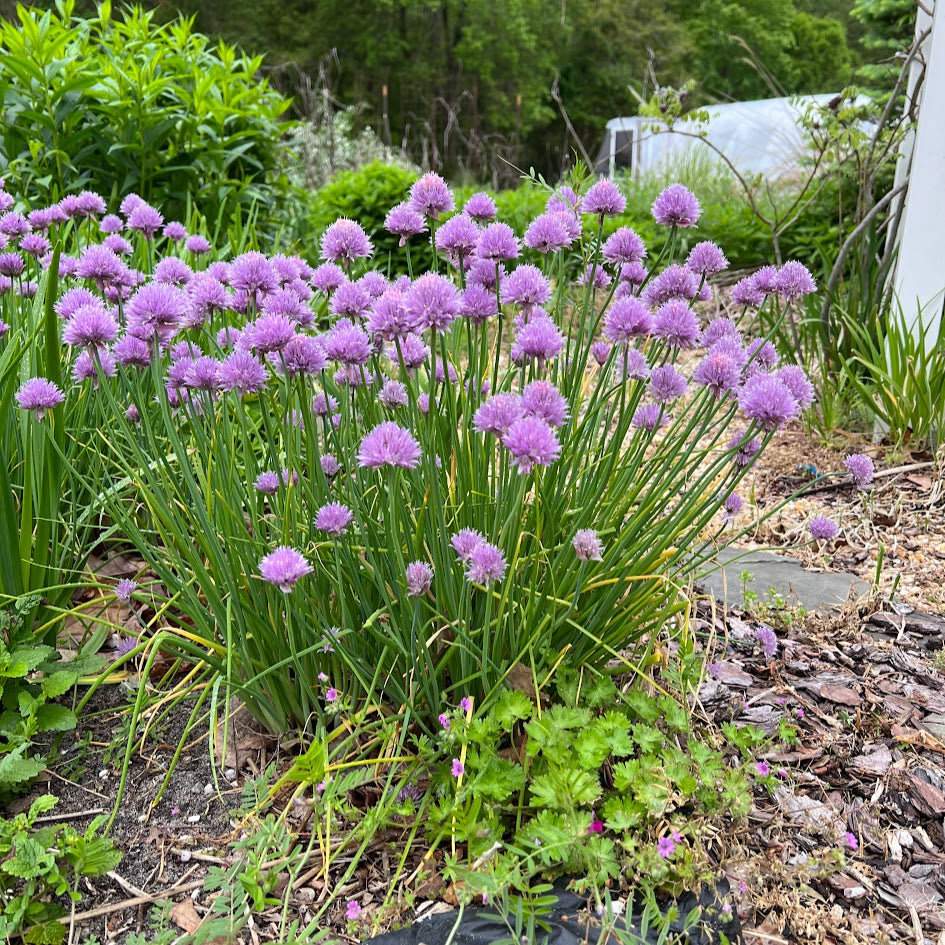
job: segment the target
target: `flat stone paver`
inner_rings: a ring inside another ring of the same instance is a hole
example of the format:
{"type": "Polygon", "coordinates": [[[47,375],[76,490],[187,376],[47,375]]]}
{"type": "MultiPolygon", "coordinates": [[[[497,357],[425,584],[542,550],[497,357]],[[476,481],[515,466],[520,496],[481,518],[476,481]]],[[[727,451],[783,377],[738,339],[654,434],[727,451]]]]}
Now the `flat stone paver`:
{"type": "Polygon", "coordinates": [[[743,602],[743,584],[739,575],[746,571],[753,576],[746,589],[756,593],[760,602],[768,601],[768,591],[773,588],[783,597],[787,605],[803,607],[806,612],[826,614],[839,609],[853,592],[855,597],[866,596],[870,590],[870,584],[847,572],[823,572],[806,570],[794,558],[767,551],[747,551],[743,549],[729,548],[721,551],[717,557],[721,566],[697,579],[696,587],[706,593],[711,593],[718,602],[726,606],[741,606],[743,602]]]}

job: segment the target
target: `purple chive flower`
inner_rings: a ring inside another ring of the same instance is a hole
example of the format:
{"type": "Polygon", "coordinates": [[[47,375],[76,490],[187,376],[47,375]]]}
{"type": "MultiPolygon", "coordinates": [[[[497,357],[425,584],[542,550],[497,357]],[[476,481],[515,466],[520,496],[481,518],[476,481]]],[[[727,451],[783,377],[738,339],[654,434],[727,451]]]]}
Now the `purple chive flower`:
{"type": "Polygon", "coordinates": [[[248,325],[241,336],[241,346],[253,348],[262,353],[278,351],[284,348],[295,335],[297,323],[286,316],[275,314],[262,314],[253,322],[248,325]]]}
{"type": "Polygon", "coordinates": [[[746,417],[757,422],[765,430],[776,430],[798,415],[799,409],[797,401],[786,384],[774,375],[758,374],[748,379],[738,395],[739,404],[746,417]]]}
{"type": "Polygon", "coordinates": [[[64,344],[75,347],[103,347],[117,336],[119,329],[117,321],[105,308],[101,301],[97,300],[78,306],[63,326],[62,338],[64,344]]]}
{"type": "Polygon", "coordinates": [[[264,471],[259,475],[255,481],[254,486],[260,493],[267,495],[273,495],[278,491],[280,484],[280,477],[278,473],[274,471],[264,471]]]}
{"type": "Polygon", "coordinates": [[[105,249],[113,253],[118,256],[131,256],[134,250],[131,243],[119,234],[113,234],[106,237],[101,245],[105,249]]]}
{"type": "Polygon", "coordinates": [[[31,231],[31,226],[25,217],[21,214],[15,211],[9,211],[4,213],[0,218],[0,232],[4,235],[15,239],[23,236],[31,231]]]}
{"type": "Polygon", "coordinates": [[[495,262],[485,259],[475,258],[471,267],[466,274],[466,286],[476,285],[494,291],[498,280],[500,287],[506,276],[505,267],[499,264],[497,274],[495,262]]]}
{"type": "Polygon", "coordinates": [[[565,343],[564,335],[546,312],[539,308],[534,310],[528,320],[517,333],[511,352],[511,359],[517,364],[530,360],[546,361],[554,358],[559,354],[565,343]]]}
{"type": "Polygon", "coordinates": [[[120,217],[114,214],[108,214],[101,219],[99,223],[99,228],[102,233],[109,235],[120,233],[124,227],[124,225],[120,217]]]}
{"type": "Polygon", "coordinates": [[[489,222],[496,216],[497,210],[495,203],[487,193],[479,192],[474,194],[468,199],[463,208],[463,213],[478,222],[489,222]]]}
{"type": "Polygon", "coordinates": [[[545,212],[534,219],[527,228],[524,235],[524,243],[528,247],[544,254],[557,251],[570,246],[573,240],[568,227],[565,215],[559,212],[545,212]]]}
{"type": "Polygon", "coordinates": [[[451,775],[455,778],[460,778],[464,773],[465,769],[463,763],[457,758],[453,758],[451,764],[451,775]]]}
{"type": "Polygon", "coordinates": [[[114,377],[117,372],[116,360],[113,354],[106,349],[99,349],[95,359],[87,349],[80,352],[73,365],[72,374],[74,381],[78,384],[92,379],[94,388],[98,388],[99,373],[107,377],[114,377]]]}
{"type": "Polygon", "coordinates": [[[666,425],[669,419],[662,407],[658,404],[644,404],[637,408],[631,420],[631,425],[636,428],[642,429],[648,433],[652,433],[660,427],[666,425]]]}
{"type": "Polygon", "coordinates": [[[596,289],[602,289],[608,287],[611,283],[611,278],[604,267],[591,262],[579,276],[576,282],[577,285],[582,286],[590,284],[596,289]]]}
{"type": "Polygon", "coordinates": [[[285,593],[289,593],[297,581],[314,570],[304,556],[295,549],[287,546],[280,546],[262,558],[259,565],[259,573],[265,581],[276,586],[285,593]]]}
{"type": "Polygon", "coordinates": [[[698,365],[692,375],[693,381],[712,390],[716,397],[720,398],[726,393],[735,389],[739,383],[741,372],[741,366],[736,358],[724,347],[711,348],[706,356],[698,365]]]}
{"type": "Polygon", "coordinates": [[[537,267],[529,264],[519,266],[511,272],[503,282],[500,294],[501,303],[518,305],[526,310],[543,305],[551,296],[551,286],[548,280],[537,267]]]}
{"type": "Polygon", "coordinates": [[[383,405],[390,409],[395,409],[407,406],[408,402],[408,392],[406,387],[402,382],[391,379],[387,379],[377,397],[383,405]]]}
{"type": "Polygon", "coordinates": [[[155,281],[170,283],[182,287],[188,284],[194,276],[193,270],[182,260],[174,256],[167,256],[159,261],[155,266],[153,276],[155,281]]]}
{"type": "Polygon", "coordinates": [[[331,331],[323,338],[324,352],[329,359],[338,361],[345,365],[362,365],[367,362],[372,352],[371,340],[365,330],[344,318],[335,324],[331,331]]]}
{"type": "Polygon", "coordinates": [[[742,497],[736,493],[730,493],[726,498],[724,502],[722,515],[723,521],[727,523],[732,522],[741,511],[744,504],[742,497]]]}
{"type": "Polygon", "coordinates": [[[407,565],[406,570],[407,595],[415,597],[424,595],[431,588],[433,577],[433,568],[427,562],[415,561],[407,565]]]}
{"type": "Polygon", "coordinates": [[[339,263],[347,269],[358,258],[370,257],[373,252],[373,247],[363,228],[355,221],[345,218],[340,218],[326,228],[322,236],[320,247],[321,258],[327,261],[339,263]]]}
{"type": "Polygon", "coordinates": [[[473,428],[479,433],[491,433],[502,437],[515,422],[525,416],[520,396],[509,393],[501,393],[489,397],[476,411],[473,417],[473,428]]]}
{"type": "Polygon", "coordinates": [[[647,305],[656,308],[669,301],[676,299],[688,302],[695,297],[699,289],[699,277],[685,266],[671,265],[664,270],[651,280],[644,289],[642,297],[647,305]]]}
{"type": "Polygon", "coordinates": [[[612,342],[626,342],[636,337],[645,337],[653,331],[655,320],[645,304],[637,298],[630,296],[615,301],[605,315],[603,330],[605,338],[612,342]]]}
{"type": "Polygon", "coordinates": [[[138,586],[136,581],[129,579],[122,579],[117,584],[115,588],[115,596],[118,601],[124,604],[129,604],[132,599],[132,596],[138,586]]]}
{"type": "Polygon", "coordinates": [[[745,307],[756,308],[762,305],[766,296],[764,292],[759,289],[753,276],[748,276],[735,283],[730,292],[730,298],[733,304],[745,307]]]}
{"type": "Polygon", "coordinates": [[[127,216],[127,228],[139,232],[148,239],[152,239],[163,224],[163,217],[160,212],[141,200],[127,216]]]}
{"type": "Polygon", "coordinates": [[[230,265],[229,284],[234,289],[241,290],[248,295],[273,291],[278,287],[278,277],[275,270],[267,258],[261,253],[254,251],[250,251],[237,256],[230,265]]]}
{"type": "Polygon", "coordinates": [[[640,262],[646,255],[646,249],[643,241],[635,231],[628,227],[619,227],[602,245],[602,255],[605,260],[615,266],[627,265],[640,262]]]}
{"type": "MultiPolygon", "coordinates": [[[[520,400],[520,408],[525,416],[531,416],[539,418],[552,427],[560,427],[568,420],[569,411],[568,404],[565,398],[550,381],[539,379],[528,384],[522,392],[520,400]]],[[[513,395],[498,395],[502,396],[515,396],[513,395]]]]}
{"type": "Polygon", "coordinates": [[[316,514],[314,524],[316,528],[334,537],[342,535],[347,529],[353,518],[353,513],[345,505],[338,503],[329,503],[319,508],[316,514]]]}
{"type": "Polygon", "coordinates": [[[428,272],[418,278],[406,293],[406,306],[414,332],[429,329],[439,332],[445,331],[460,312],[460,297],[458,291],[449,279],[436,273],[428,272]]]}
{"type": "Polygon", "coordinates": [[[624,292],[642,284],[648,276],[648,271],[642,262],[632,262],[634,263],[623,264],[620,268],[618,276],[620,284],[617,291],[623,290],[624,292]]]}
{"type": "Polygon", "coordinates": [[[772,265],[768,265],[761,268],[753,274],[752,279],[757,290],[767,295],[772,295],[777,293],[778,268],[772,265]]]}
{"type": "Polygon", "coordinates": [[[665,859],[668,859],[673,856],[677,845],[674,839],[669,836],[659,838],[657,845],[657,851],[659,856],[665,859]]]}
{"type": "Polygon", "coordinates": [[[465,563],[469,562],[471,555],[474,550],[485,542],[483,535],[475,529],[465,528],[453,535],[450,540],[451,545],[456,553],[459,560],[465,563]]]}
{"type": "Polygon", "coordinates": [[[502,438],[502,442],[512,455],[512,464],[517,467],[520,473],[528,475],[536,465],[548,466],[558,458],[561,448],[556,432],[544,420],[533,416],[525,416],[513,423],[502,438]]]}
{"type": "Polygon", "coordinates": [[[374,301],[367,317],[366,328],[373,335],[389,341],[403,337],[409,333],[412,327],[413,319],[407,310],[406,297],[399,289],[390,288],[374,301]]]}
{"type": "Polygon", "coordinates": [[[202,235],[198,234],[194,234],[187,238],[185,242],[185,250],[195,255],[203,255],[211,251],[212,246],[208,240],[202,235]]]}
{"type": "Polygon", "coordinates": [[[592,529],[581,529],[576,532],[572,542],[577,558],[582,561],[603,560],[603,546],[596,531],[592,529]]]}
{"type": "Polygon", "coordinates": [[[728,268],[729,262],[720,248],[714,242],[704,241],[696,244],[689,253],[686,262],[687,267],[698,274],[707,276],[716,274],[728,268]]]}
{"type": "Polygon", "coordinates": [[[392,208],[385,217],[384,228],[389,232],[400,237],[400,246],[403,247],[408,239],[423,232],[426,228],[423,215],[407,203],[403,202],[392,208]]]}
{"type": "Polygon", "coordinates": [[[377,468],[383,466],[394,466],[404,468],[414,468],[419,464],[421,453],[420,445],[410,432],[393,422],[389,421],[375,426],[362,440],[358,453],[358,461],[360,466],[368,468],[377,468]]]}
{"type": "Polygon", "coordinates": [[[848,471],[854,484],[861,489],[872,482],[874,474],[874,466],[872,461],[868,456],[861,454],[853,454],[844,459],[844,465],[848,471]]]}
{"type": "Polygon", "coordinates": [[[172,241],[178,241],[186,239],[188,235],[186,228],[181,222],[175,221],[169,221],[164,227],[163,232],[163,236],[172,241]]]}
{"type": "Polygon", "coordinates": [[[42,377],[33,377],[25,382],[16,393],[15,398],[19,408],[32,412],[37,420],[42,420],[46,412],[53,409],[64,401],[65,397],[63,393],[56,384],[42,377]]]}
{"type": "Polygon", "coordinates": [[[46,254],[50,250],[51,245],[47,239],[40,234],[34,233],[29,233],[22,238],[20,242],[20,247],[21,251],[38,258],[46,254]]]}
{"type": "Polygon", "coordinates": [[[684,185],[677,183],[669,186],[660,193],[652,205],[651,212],[656,222],[661,225],[672,227],[693,227],[699,219],[701,208],[698,200],[684,185]]]}
{"type": "Polygon", "coordinates": [[[325,476],[330,479],[337,475],[341,468],[340,464],[336,458],[330,454],[323,454],[320,459],[320,465],[325,476]]]}
{"type": "Polygon", "coordinates": [[[360,283],[346,281],[337,288],[333,295],[329,304],[330,311],[337,317],[359,321],[369,316],[374,300],[367,290],[360,283]]]}
{"type": "Polygon", "coordinates": [[[813,539],[820,541],[828,541],[834,539],[839,533],[839,527],[831,519],[822,516],[818,516],[811,519],[809,526],[809,530],[813,539]]]}
{"type": "Polygon", "coordinates": [[[411,209],[433,220],[439,219],[440,214],[452,211],[455,205],[453,196],[446,183],[438,174],[431,172],[424,175],[414,183],[410,190],[408,203],[411,209]]]}
{"type": "Polygon", "coordinates": [[[761,449],[761,442],[756,438],[752,438],[746,441],[744,432],[740,432],[733,436],[729,441],[727,445],[729,449],[736,450],[734,461],[736,465],[743,466],[750,465],[761,449]]]}
{"type": "Polygon", "coordinates": [[[487,586],[492,583],[503,579],[506,569],[506,564],[504,556],[499,548],[490,543],[483,541],[474,548],[470,553],[465,574],[466,578],[472,583],[487,586]]]}
{"type": "Polygon", "coordinates": [[[778,363],[779,356],[773,344],[762,339],[755,339],[748,345],[747,350],[749,374],[761,371],[772,371],[778,363]]]}
{"type": "Polygon", "coordinates": [[[741,335],[736,325],[729,318],[718,317],[711,320],[700,336],[700,344],[707,348],[711,348],[714,344],[725,339],[729,339],[741,345],[741,335]]]}
{"type": "Polygon", "coordinates": [[[699,336],[700,326],[698,318],[686,302],[679,300],[672,300],[661,306],[657,312],[654,321],[653,334],[666,339],[672,346],[682,348],[689,348],[694,346],[699,336]]]}
{"type": "Polygon", "coordinates": [[[498,306],[494,291],[479,284],[467,284],[461,298],[460,309],[461,315],[469,319],[475,324],[480,324],[498,313],[498,306]]]}
{"type": "Polygon", "coordinates": [[[147,367],[150,363],[150,350],[146,341],[140,338],[126,333],[116,341],[112,347],[112,351],[120,365],[131,366],[141,369],[147,367]]]}
{"type": "Polygon", "coordinates": [[[342,285],[348,282],[342,269],[335,263],[327,262],[317,267],[314,271],[310,280],[312,287],[324,294],[329,295],[334,292],[342,285]]]}
{"type": "Polygon", "coordinates": [[[0,320],[0,337],[2,337],[8,333],[10,329],[10,325],[1,319],[0,320]]]}
{"type": "Polygon", "coordinates": [[[93,245],[85,249],[76,266],[76,275],[80,278],[93,280],[101,287],[107,285],[113,285],[119,282],[126,271],[126,266],[114,252],[102,246],[93,245]]]}
{"type": "Polygon", "coordinates": [[[591,186],[581,202],[581,211],[586,214],[595,215],[601,218],[606,215],[616,215],[622,213],[626,207],[626,199],[615,184],[610,179],[602,179],[591,186]]]}
{"type": "Polygon", "coordinates": [[[806,295],[816,291],[816,283],[807,267],[797,261],[792,260],[785,263],[778,271],[774,281],[774,289],[782,298],[789,302],[794,301],[806,295]]]}
{"type": "Polygon", "coordinates": [[[97,193],[90,191],[84,191],[78,195],[77,201],[80,214],[87,217],[98,216],[105,213],[106,209],[106,204],[103,198],[97,193]]]}
{"type": "Polygon", "coordinates": [[[488,225],[481,231],[477,245],[476,254],[480,260],[489,260],[493,262],[498,262],[518,258],[520,250],[519,242],[510,226],[504,223],[496,222],[488,225]]]}
{"type": "Polygon", "coordinates": [[[808,408],[813,402],[815,395],[815,390],[803,369],[794,365],[788,365],[776,370],[776,375],[788,388],[802,409],[808,408]]]}
{"type": "Polygon", "coordinates": [[[683,395],[687,388],[687,383],[684,377],[677,371],[673,365],[666,365],[653,369],[650,373],[649,381],[651,394],[657,403],[664,404],[683,395]]]}
{"type": "Polygon", "coordinates": [[[218,378],[220,389],[224,391],[237,391],[241,397],[255,393],[265,387],[267,382],[267,373],[263,364],[254,357],[249,351],[241,350],[235,350],[221,364],[218,371],[218,378]]]}
{"type": "Polygon", "coordinates": [[[438,249],[445,253],[455,262],[460,256],[467,257],[472,254],[478,241],[479,231],[473,219],[463,214],[457,214],[449,219],[436,231],[435,244],[438,249]]]}
{"type": "Polygon", "coordinates": [[[269,359],[275,369],[289,377],[317,375],[327,367],[328,359],[323,346],[319,340],[309,335],[301,335],[297,334],[292,336],[279,353],[270,355],[269,359]]]}
{"type": "Polygon", "coordinates": [[[650,366],[643,352],[638,349],[624,347],[614,366],[616,375],[624,380],[647,380],[651,372],[650,366]]]}
{"type": "Polygon", "coordinates": [[[591,346],[590,353],[599,366],[606,364],[610,356],[612,345],[606,341],[594,341],[591,346]]]}

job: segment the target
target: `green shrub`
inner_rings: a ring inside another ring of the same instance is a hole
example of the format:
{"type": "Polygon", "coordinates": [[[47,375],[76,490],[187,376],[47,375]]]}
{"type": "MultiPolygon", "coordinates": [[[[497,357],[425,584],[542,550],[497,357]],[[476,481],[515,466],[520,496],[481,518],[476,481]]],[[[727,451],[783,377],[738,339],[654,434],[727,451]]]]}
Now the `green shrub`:
{"type": "Polygon", "coordinates": [[[280,169],[284,151],[280,139],[289,125],[280,120],[289,103],[257,76],[262,59],[243,56],[222,41],[214,47],[206,36],[193,32],[191,20],[179,19],[165,25],[155,24],[153,14],[134,6],[113,19],[109,0],[102,3],[95,18],[74,16],[74,0],[57,0],[54,10],[42,12],[18,5],[18,22],[0,21],[0,101],[3,111],[0,159],[36,200],[56,201],[66,189],[92,188],[107,197],[131,191],[160,206],[169,218],[183,218],[196,202],[211,220],[239,205],[273,201],[289,191],[280,169]]]}

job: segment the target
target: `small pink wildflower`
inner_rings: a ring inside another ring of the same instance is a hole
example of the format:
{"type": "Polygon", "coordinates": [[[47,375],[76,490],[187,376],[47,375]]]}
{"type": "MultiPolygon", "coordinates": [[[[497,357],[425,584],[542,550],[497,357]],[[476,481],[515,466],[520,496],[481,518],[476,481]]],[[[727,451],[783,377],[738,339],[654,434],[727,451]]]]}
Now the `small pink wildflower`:
{"type": "Polygon", "coordinates": [[[854,851],[858,849],[859,845],[857,837],[851,832],[845,832],[844,839],[847,848],[854,851]]]}
{"type": "Polygon", "coordinates": [[[767,762],[763,761],[759,761],[755,766],[757,772],[760,776],[764,777],[770,774],[771,770],[771,766],[767,762]]]}
{"type": "Polygon", "coordinates": [[[451,726],[450,719],[446,713],[442,713],[438,716],[438,720],[441,726],[445,730],[449,730],[451,726]]]}
{"type": "Polygon", "coordinates": [[[604,828],[604,822],[597,818],[592,816],[592,818],[589,827],[589,832],[594,833],[602,833],[604,828]]]}
{"type": "Polygon", "coordinates": [[[676,842],[672,837],[668,836],[659,838],[657,846],[657,851],[660,857],[667,859],[673,855],[676,847],[676,842]]]}
{"type": "Polygon", "coordinates": [[[453,777],[458,779],[464,774],[465,770],[464,764],[457,758],[452,758],[451,773],[453,777]]]}
{"type": "Polygon", "coordinates": [[[339,693],[336,688],[329,688],[325,694],[325,698],[327,702],[332,703],[338,699],[339,693]]]}
{"type": "Polygon", "coordinates": [[[463,713],[468,713],[472,708],[472,701],[470,697],[467,696],[462,698],[459,703],[459,707],[463,713]]]}
{"type": "Polygon", "coordinates": [[[349,921],[355,921],[362,915],[362,908],[356,900],[349,900],[346,904],[346,919],[349,921]]]}

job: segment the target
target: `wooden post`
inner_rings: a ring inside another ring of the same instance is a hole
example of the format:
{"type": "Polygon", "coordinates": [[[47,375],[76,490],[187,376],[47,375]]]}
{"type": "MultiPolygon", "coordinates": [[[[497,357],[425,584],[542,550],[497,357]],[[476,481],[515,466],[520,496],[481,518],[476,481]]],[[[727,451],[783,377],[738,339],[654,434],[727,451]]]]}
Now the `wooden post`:
{"type": "MultiPolygon", "coordinates": [[[[945,16],[939,9],[945,1],[941,0],[934,5],[931,17],[919,7],[917,25],[917,37],[931,25],[931,34],[924,44],[925,73],[912,149],[912,161],[899,240],[894,287],[907,323],[915,325],[921,312],[923,322],[928,329],[927,348],[933,347],[938,337],[945,301],[945,266],[942,261],[945,242],[945,125],[942,121],[945,109],[945,16]]],[[[900,167],[896,177],[904,176],[905,169],[900,167]]]]}

